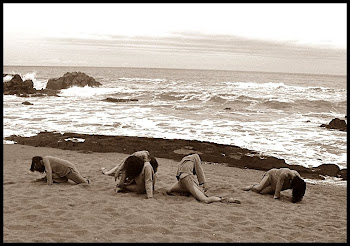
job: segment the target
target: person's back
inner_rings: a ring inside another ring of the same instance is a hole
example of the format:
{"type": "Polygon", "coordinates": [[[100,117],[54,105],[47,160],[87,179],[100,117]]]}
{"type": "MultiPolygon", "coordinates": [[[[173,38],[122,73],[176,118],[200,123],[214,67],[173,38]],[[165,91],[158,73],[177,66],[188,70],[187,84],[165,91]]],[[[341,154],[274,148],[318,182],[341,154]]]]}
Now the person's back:
{"type": "Polygon", "coordinates": [[[49,162],[51,167],[52,173],[55,173],[62,177],[67,175],[70,171],[72,169],[76,170],[76,168],[74,164],[66,160],[61,159],[56,157],[50,156],[44,156],[43,159],[44,163],[47,159],[49,162]]]}
{"type": "Polygon", "coordinates": [[[294,176],[300,176],[298,172],[295,171],[288,168],[274,168],[270,170],[265,174],[270,176],[270,185],[273,190],[276,190],[277,186],[279,182],[283,182],[281,186],[281,191],[289,189],[291,189],[291,180],[292,180],[294,176]]]}
{"type": "Polygon", "coordinates": [[[265,173],[262,179],[259,184],[250,185],[242,189],[245,191],[251,190],[258,193],[263,194],[274,194],[274,199],[280,199],[280,192],[288,189],[292,189],[292,201],[293,203],[301,201],[305,193],[306,188],[306,184],[297,171],[287,168],[273,168],[265,173]]]}
{"type": "Polygon", "coordinates": [[[78,184],[85,183],[90,184],[89,179],[83,177],[77,169],[74,164],[66,160],[51,156],[43,156],[45,157],[38,156],[34,156],[32,160],[31,168],[30,169],[32,172],[37,171],[41,173],[46,173],[46,177],[38,180],[46,180],[47,184],[51,186],[54,182],[57,183],[63,183],[68,182],[68,178],[78,184]]]}

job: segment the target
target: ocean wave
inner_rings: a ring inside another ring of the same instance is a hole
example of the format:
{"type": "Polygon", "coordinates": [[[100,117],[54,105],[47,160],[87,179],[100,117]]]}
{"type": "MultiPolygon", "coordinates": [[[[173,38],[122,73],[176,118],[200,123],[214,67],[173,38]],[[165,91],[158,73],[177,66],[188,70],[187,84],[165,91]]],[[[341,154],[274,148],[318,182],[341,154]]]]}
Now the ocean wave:
{"type": "Polygon", "coordinates": [[[214,102],[215,103],[223,104],[227,102],[228,100],[219,95],[214,95],[213,97],[212,95],[208,101],[214,102]]]}
{"type": "Polygon", "coordinates": [[[266,108],[270,108],[278,110],[284,110],[290,107],[292,107],[293,103],[277,100],[268,100],[266,101],[262,101],[262,103],[260,103],[260,105],[266,108]]]}
{"type": "Polygon", "coordinates": [[[177,101],[182,99],[186,96],[185,95],[181,93],[181,94],[174,92],[169,92],[163,91],[165,92],[158,92],[155,94],[155,98],[158,100],[171,101],[177,101]]]}
{"type": "MultiPolygon", "coordinates": [[[[99,68],[89,68],[93,77],[102,79],[102,87],[73,87],[61,90],[60,97],[37,97],[23,98],[12,95],[4,95],[3,136],[16,135],[27,136],[34,135],[43,130],[108,135],[127,135],[164,138],[179,138],[235,145],[285,159],[287,163],[293,165],[316,166],[325,163],[333,163],[343,167],[347,167],[346,140],[346,132],[334,131],[318,127],[323,123],[327,123],[335,117],[345,117],[347,97],[341,80],[339,89],[333,79],[329,84],[305,81],[284,80],[281,76],[274,77],[269,75],[264,80],[273,82],[263,83],[261,78],[257,82],[222,82],[233,79],[240,80],[234,75],[220,78],[216,73],[205,77],[202,71],[198,71],[198,77],[180,70],[171,73],[155,70],[136,72],[139,70],[116,69],[106,75],[106,71],[99,68]],[[101,101],[107,97],[120,98],[139,98],[139,103],[114,104],[101,101]],[[34,104],[29,107],[22,104],[25,99],[34,104]],[[320,86],[327,85],[333,89],[320,86]]],[[[46,85],[47,79],[63,73],[68,68],[61,68],[54,73],[52,69],[46,67],[21,70],[26,78],[32,79],[35,86],[46,85]]],[[[257,77],[247,72],[248,80],[253,81],[257,77]]]]}
{"type": "Polygon", "coordinates": [[[95,87],[91,87],[87,86],[83,87],[74,86],[66,89],[62,89],[58,95],[64,97],[89,97],[103,95],[107,95],[119,93],[124,92],[123,88],[115,88],[95,87]]]}
{"type": "Polygon", "coordinates": [[[321,111],[327,111],[333,108],[335,105],[334,103],[329,101],[323,100],[312,100],[302,99],[300,100],[296,100],[294,104],[297,105],[298,105],[313,109],[321,108],[321,111]]]}
{"type": "Polygon", "coordinates": [[[281,82],[279,83],[268,82],[266,83],[248,82],[225,82],[226,85],[232,86],[243,89],[261,88],[270,89],[274,89],[278,88],[287,87],[284,83],[281,82]]]}

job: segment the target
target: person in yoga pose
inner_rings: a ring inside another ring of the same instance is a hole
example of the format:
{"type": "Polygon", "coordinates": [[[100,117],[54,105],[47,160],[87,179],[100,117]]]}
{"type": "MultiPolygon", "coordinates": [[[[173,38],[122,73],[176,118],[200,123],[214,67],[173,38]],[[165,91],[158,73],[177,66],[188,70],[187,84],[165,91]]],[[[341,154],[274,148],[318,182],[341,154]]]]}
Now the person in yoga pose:
{"type": "Polygon", "coordinates": [[[275,199],[280,199],[280,192],[288,189],[292,189],[292,197],[291,201],[294,203],[301,201],[305,193],[306,188],[306,184],[297,171],[286,168],[273,168],[266,172],[263,177],[259,184],[251,185],[242,189],[246,191],[251,190],[258,193],[263,194],[273,194],[275,199]]]}
{"type": "MultiPolygon", "coordinates": [[[[103,174],[111,176],[115,176],[115,178],[117,178],[121,176],[121,171],[123,171],[125,167],[124,168],[124,164],[125,160],[129,157],[127,157],[123,159],[120,164],[117,165],[109,170],[106,169],[108,168],[102,167],[101,169],[103,174]]],[[[155,167],[156,164],[158,166],[157,160],[152,156],[150,155],[148,151],[144,150],[140,151],[135,152],[129,156],[135,156],[139,158],[145,162],[149,162],[155,167]]]]}
{"type": "Polygon", "coordinates": [[[124,171],[117,185],[116,192],[124,192],[129,191],[139,193],[139,194],[146,193],[147,198],[153,198],[154,189],[155,181],[155,174],[157,170],[158,164],[157,162],[152,166],[150,162],[142,159],[134,155],[131,155],[124,160],[123,165],[123,169],[124,171]]]}
{"type": "Polygon", "coordinates": [[[169,188],[165,190],[167,194],[171,195],[175,192],[184,192],[189,193],[199,201],[206,203],[219,202],[226,202],[239,203],[241,202],[232,198],[223,198],[215,196],[208,196],[204,193],[208,190],[208,187],[202,165],[200,157],[198,154],[191,154],[182,158],[182,159],[179,163],[176,175],[177,182],[169,188]]]}
{"type": "Polygon", "coordinates": [[[82,176],[73,163],[56,157],[50,156],[43,156],[45,157],[37,156],[32,157],[32,163],[30,169],[32,172],[36,171],[42,173],[46,173],[45,177],[35,181],[46,181],[48,185],[52,185],[54,183],[61,183],[68,182],[68,180],[71,180],[78,184],[88,184],[90,183],[88,179],[82,176]]]}
{"type": "MultiPolygon", "coordinates": [[[[129,156],[125,158],[119,164],[109,170],[106,169],[108,168],[102,167],[101,169],[103,174],[110,176],[114,176],[115,180],[120,179],[121,179],[119,183],[123,183],[126,181],[125,178],[125,162],[126,160],[129,156]]],[[[130,156],[134,156],[139,158],[140,159],[144,162],[149,162],[153,168],[153,169],[155,173],[157,172],[158,164],[157,159],[150,155],[148,151],[144,150],[141,151],[137,151],[130,155],[130,156]]]]}

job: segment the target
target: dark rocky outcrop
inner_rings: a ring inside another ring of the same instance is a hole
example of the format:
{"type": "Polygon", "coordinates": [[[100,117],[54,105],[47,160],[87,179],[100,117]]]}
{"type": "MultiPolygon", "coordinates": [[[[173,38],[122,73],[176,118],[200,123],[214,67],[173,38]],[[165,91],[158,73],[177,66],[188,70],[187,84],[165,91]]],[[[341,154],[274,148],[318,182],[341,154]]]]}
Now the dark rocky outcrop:
{"type": "Polygon", "coordinates": [[[37,97],[52,96],[61,97],[58,95],[59,91],[60,90],[44,89],[40,89],[42,90],[38,90],[37,89],[36,94],[32,94],[31,97],[37,97]]]}
{"type": "Polygon", "coordinates": [[[22,102],[23,105],[33,105],[33,104],[27,101],[22,102]]]}
{"type": "Polygon", "coordinates": [[[323,124],[319,127],[324,127],[330,129],[336,129],[342,131],[347,131],[347,125],[345,120],[342,120],[338,118],[336,118],[332,120],[331,121],[327,126],[327,124],[323,124]]]}
{"type": "Polygon", "coordinates": [[[66,89],[73,86],[77,86],[82,87],[87,86],[94,87],[98,87],[102,84],[98,82],[94,79],[95,78],[89,76],[84,73],[80,72],[66,72],[62,77],[49,79],[47,84],[46,89],[57,90],[66,89]]]}
{"type": "Polygon", "coordinates": [[[100,83],[95,81],[95,79],[83,73],[79,72],[75,72],[71,73],[66,73],[63,77],[56,79],[49,79],[46,89],[37,90],[34,88],[34,84],[32,80],[25,80],[24,82],[19,74],[3,74],[3,77],[12,76],[11,80],[3,83],[3,95],[16,95],[22,97],[29,97],[52,96],[58,96],[59,90],[71,87],[72,86],[80,86],[82,87],[87,85],[93,87],[97,87],[101,85],[100,83]]]}
{"type": "Polygon", "coordinates": [[[3,94],[6,95],[19,95],[26,96],[27,94],[31,94],[36,92],[36,90],[34,87],[33,81],[31,80],[27,80],[23,81],[20,75],[16,74],[15,74],[10,81],[4,82],[3,85],[3,94]]]}
{"type": "Polygon", "coordinates": [[[323,164],[317,167],[313,168],[313,171],[318,171],[316,172],[322,175],[326,175],[335,177],[340,172],[340,168],[336,165],[332,164],[323,164]]]}
{"type": "Polygon", "coordinates": [[[338,177],[344,179],[342,180],[347,180],[347,169],[341,169],[337,175],[338,177]]]}
{"type": "Polygon", "coordinates": [[[68,150],[77,150],[85,153],[94,152],[116,152],[130,154],[139,150],[149,150],[151,154],[158,158],[166,158],[178,161],[186,154],[193,152],[201,154],[201,158],[204,162],[223,163],[229,166],[241,168],[247,168],[261,170],[267,170],[274,168],[288,167],[297,171],[305,178],[310,178],[321,179],[320,175],[324,175],[340,177],[346,180],[346,169],[339,170],[338,166],[334,164],[324,164],[312,169],[297,165],[288,165],[285,160],[270,156],[263,155],[251,150],[231,145],[226,145],[193,140],[170,139],[122,136],[114,136],[94,135],[71,133],[41,132],[35,136],[29,137],[24,137],[13,135],[4,139],[14,141],[19,144],[34,146],[58,148],[68,150]],[[69,141],[69,139],[83,139],[86,141],[69,141]]]}
{"type": "Polygon", "coordinates": [[[138,99],[127,99],[113,98],[109,97],[101,101],[114,102],[127,102],[134,101],[138,101],[138,99]]]}

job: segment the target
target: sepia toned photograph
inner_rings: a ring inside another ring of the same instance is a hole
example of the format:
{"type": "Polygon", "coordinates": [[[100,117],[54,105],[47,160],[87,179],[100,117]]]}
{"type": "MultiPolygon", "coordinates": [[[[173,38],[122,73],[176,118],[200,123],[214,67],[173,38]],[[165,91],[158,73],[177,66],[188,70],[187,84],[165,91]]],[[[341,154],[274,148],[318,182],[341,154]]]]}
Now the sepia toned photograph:
{"type": "Polygon", "coordinates": [[[3,3],[3,243],[347,243],[347,3],[3,3]]]}

